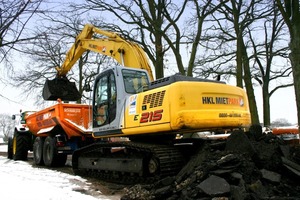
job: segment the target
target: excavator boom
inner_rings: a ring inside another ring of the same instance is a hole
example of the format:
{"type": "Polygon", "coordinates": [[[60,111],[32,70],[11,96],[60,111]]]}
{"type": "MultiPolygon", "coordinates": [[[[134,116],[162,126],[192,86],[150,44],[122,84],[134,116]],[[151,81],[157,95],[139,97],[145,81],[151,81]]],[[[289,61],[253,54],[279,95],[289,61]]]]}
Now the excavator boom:
{"type": "Polygon", "coordinates": [[[114,58],[117,62],[126,67],[141,69],[145,69],[148,73],[151,80],[153,82],[153,77],[151,68],[146,55],[139,45],[133,42],[127,41],[117,34],[99,29],[87,23],[82,31],[77,37],[75,42],[68,52],[65,60],[61,67],[56,67],[57,73],[57,77],[52,80],[46,80],[43,91],[43,98],[46,100],[56,100],[59,98],[63,100],[71,101],[75,101],[79,99],[81,95],[79,93],[76,87],[75,83],[69,82],[66,76],[71,69],[84,52],[90,50],[94,52],[114,58]],[[96,38],[96,33],[105,37],[100,38],[96,38]]]}

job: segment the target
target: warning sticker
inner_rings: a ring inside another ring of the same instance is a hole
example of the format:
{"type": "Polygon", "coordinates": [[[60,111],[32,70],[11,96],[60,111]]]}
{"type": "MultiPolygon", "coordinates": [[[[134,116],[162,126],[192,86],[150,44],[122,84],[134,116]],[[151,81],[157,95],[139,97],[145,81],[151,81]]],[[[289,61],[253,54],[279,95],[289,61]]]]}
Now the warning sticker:
{"type": "Polygon", "coordinates": [[[129,97],[129,115],[135,115],[136,113],[137,95],[133,95],[129,97]]]}

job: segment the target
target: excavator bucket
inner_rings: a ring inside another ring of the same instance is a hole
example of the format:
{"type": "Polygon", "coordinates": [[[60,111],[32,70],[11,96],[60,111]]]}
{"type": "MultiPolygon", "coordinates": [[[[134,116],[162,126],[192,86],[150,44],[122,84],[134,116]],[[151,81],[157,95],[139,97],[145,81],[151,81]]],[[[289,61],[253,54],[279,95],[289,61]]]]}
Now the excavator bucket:
{"type": "Polygon", "coordinates": [[[81,96],[79,92],[76,87],[75,83],[74,82],[70,82],[67,78],[56,78],[52,80],[49,80],[47,79],[44,85],[43,91],[42,95],[43,95],[44,100],[56,100],[59,98],[63,101],[77,101],[81,96]]]}

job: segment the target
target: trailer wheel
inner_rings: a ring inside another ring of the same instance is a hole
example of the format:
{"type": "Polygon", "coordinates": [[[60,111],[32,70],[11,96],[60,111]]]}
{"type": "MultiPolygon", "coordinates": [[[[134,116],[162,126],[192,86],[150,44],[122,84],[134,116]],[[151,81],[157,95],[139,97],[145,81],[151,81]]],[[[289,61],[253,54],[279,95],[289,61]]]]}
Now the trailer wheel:
{"type": "Polygon", "coordinates": [[[36,137],[36,138],[33,145],[33,151],[34,161],[36,165],[44,165],[43,155],[43,151],[44,139],[43,137],[36,137]]]}
{"type": "Polygon", "coordinates": [[[50,136],[48,136],[45,140],[43,150],[43,156],[44,164],[49,167],[57,167],[64,166],[67,159],[67,155],[65,154],[59,154],[57,151],[56,144],[55,146],[56,140],[56,139],[50,136]]]}
{"type": "Polygon", "coordinates": [[[22,133],[17,131],[15,131],[12,143],[13,148],[13,159],[16,160],[27,160],[28,152],[30,144],[30,140],[31,140],[30,134],[27,132],[22,133]]]}
{"type": "Polygon", "coordinates": [[[8,142],[7,157],[9,159],[13,159],[13,143],[12,145],[13,141],[13,138],[11,137],[8,138],[8,142]]]}

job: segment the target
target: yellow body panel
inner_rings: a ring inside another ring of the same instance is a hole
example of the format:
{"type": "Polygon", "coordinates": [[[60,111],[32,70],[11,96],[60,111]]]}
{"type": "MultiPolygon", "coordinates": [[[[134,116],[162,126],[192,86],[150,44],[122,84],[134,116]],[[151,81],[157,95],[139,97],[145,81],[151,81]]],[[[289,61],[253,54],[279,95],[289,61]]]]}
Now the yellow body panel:
{"type": "Polygon", "coordinates": [[[180,133],[216,129],[224,129],[242,127],[247,127],[251,123],[247,97],[243,89],[224,84],[209,82],[193,82],[181,81],[172,84],[130,96],[127,103],[124,116],[124,129],[122,129],[123,134],[128,135],[132,135],[149,133],[170,132],[176,132],[180,133]]]}

